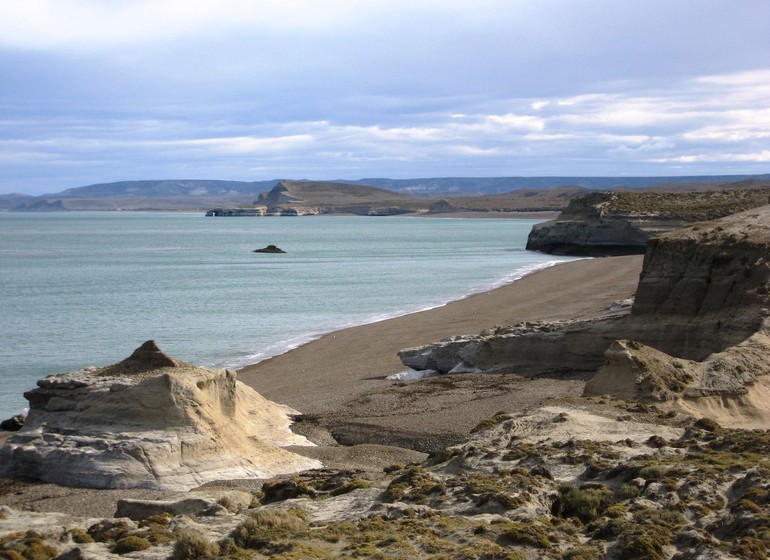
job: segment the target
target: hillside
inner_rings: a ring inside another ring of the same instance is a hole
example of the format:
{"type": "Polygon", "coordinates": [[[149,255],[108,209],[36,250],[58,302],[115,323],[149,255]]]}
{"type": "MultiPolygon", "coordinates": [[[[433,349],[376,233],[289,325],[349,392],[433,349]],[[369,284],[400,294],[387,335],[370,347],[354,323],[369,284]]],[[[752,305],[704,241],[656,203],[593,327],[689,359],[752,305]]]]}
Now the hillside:
{"type": "Polygon", "coordinates": [[[281,180],[268,192],[261,192],[253,204],[237,207],[222,207],[209,210],[206,216],[302,215],[335,214],[377,215],[393,215],[426,211],[430,204],[429,200],[369,186],[328,182],[314,182],[281,180]]]}
{"type": "Polygon", "coordinates": [[[413,211],[427,211],[434,203],[441,202],[432,212],[437,213],[451,212],[563,210],[570,200],[593,189],[638,190],[666,192],[770,188],[770,175],[754,176],[674,177],[538,177],[391,179],[374,179],[326,181],[292,180],[276,181],[161,180],[127,181],[96,184],[38,196],[10,194],[0,196],[0,211],[60,211],[87,210],[206,211],[212,209],[252,208],[251,212],[235,213],[239,215],[255,215],[254,204],[269,206],[257,200],[261,194],[265,196],[281,182],[305,208],[324,208],[323,212],[347,212],[344,207],[363,206],[354,212],[361,213],[366,205],[382,208],[392,207],[413,211]]]}

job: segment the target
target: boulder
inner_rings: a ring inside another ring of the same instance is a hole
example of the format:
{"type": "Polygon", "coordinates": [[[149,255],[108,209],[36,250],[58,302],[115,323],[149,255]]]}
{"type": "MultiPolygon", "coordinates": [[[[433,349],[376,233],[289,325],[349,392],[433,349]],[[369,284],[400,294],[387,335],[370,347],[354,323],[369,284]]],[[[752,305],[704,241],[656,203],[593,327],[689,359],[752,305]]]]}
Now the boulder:
{"type": "Polygon", "coordinates": [[[148,488],[168,490],[186,490],[214,480],[241,478],[262,478],[319,467],[320,463],[282,449],[290,445],[311,445],[305,438],[292,433],[290,427],[295,410],[269,401],[237,380],[236,374],[230,370],[199,368],[163,354],[152,341],[147,341],[126,360],[114,365],[50,376],[37,382],[38,387],[24,394],[30,403],[30,411],[24,427],[9,438],[0,450],[0,475],[24,476],[64,485],[103,488],[148,488]]]}
{"type": "Polygon", "coordinates": [[[0,430],[9,431],[17,431],[21,429],[24,425],[26,420],[26,415],[19,414],[7,419],[0,422],[0,430]]]}
{"type": "Polygon", "coordinates": [[[178,515],[199,516],[207,516],[226,515],[232,510],[236,512],[249,507],[254,497],[250,492],[236,491],[223,491],[215,495],[199,495],[194,492],[177,499],[162,500],[122,499],[118,501],[115,517],[125,517],[136,521],[140,521],[152,516],[164,514],[169,514],[174,517],[178,515]]]}

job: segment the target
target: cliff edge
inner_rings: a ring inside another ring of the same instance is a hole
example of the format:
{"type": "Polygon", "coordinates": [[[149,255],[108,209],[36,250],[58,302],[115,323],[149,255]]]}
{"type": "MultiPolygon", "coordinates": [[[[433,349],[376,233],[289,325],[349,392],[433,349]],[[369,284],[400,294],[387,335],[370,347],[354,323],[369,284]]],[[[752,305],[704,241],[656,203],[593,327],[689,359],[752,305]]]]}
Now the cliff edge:
{"type": "Polygon", "coordinates": [[[571,200],[566,208],[557,219],[535,225],[529,235],[526,248],[551,254],[579,256],[612,256],[644,253],[648,239],[656,235],[686,226],[694,222],[720,218],[767,204],[770,196],[770,189],[736,189],[721,191],[664,193],[660,192],[596,192],[571,200]]]}

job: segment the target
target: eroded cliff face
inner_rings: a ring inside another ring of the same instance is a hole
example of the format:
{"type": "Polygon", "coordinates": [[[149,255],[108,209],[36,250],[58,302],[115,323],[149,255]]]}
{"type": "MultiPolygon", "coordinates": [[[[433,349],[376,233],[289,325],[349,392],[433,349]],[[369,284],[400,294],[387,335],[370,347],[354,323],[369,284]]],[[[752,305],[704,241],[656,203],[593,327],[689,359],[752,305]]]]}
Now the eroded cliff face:
{"type": "Polygon", "coordinates": [[[529,235],[526,248],[551,254],[582,256],[609,256],[645,253],[647,240],[656,235],[683,227],[694,222],[719,218],[767,204],[770,189],[702,192],[666,193],[634,192],[597,192],[572,200],[557,219],[535,225],[529,235]]]}
{"type": "Polygon", "coordinates": [[[640,400],[675,401],[694,410],[706,405],[713,414],[716,408],[742,408],[744,416],[733,420],[743,426],[754,417],[761,423],[770,419],[770,401],[759,396],[768,394],[766,379],[770,367],[770,205],[724,218],[700,223],[658,236],[649,242],[635,300],[629,314],[620,314],[594,321],[567,321],[493,329],[474,336],[459,337],[422,347],[403,350],[400,355],[404,364],[415,369],[433,369],[441,373],[492,371],[532,375],[565,371],[600,371],[586,386],[586,395],[606,394],[640,400]]]}
{"type": "Polygon", "coordinates": [[[48,377],[38,382],[37,388],[24,394],[31,404],[27,424],[0,448],[0,474],[24,476],[70,486],[117,488],[137,487],[176,490],[185,490],[213,480],[236,478],[259,478],[319,467],[320,463],[281,449],[289,445],[310,445],[305,438],[292,433],[289,428],[294,410],[267,400],[237,380],[235,373],[226,370],[198,368],[166,356],[149,341],[124,362],[104,368],[94,368],[48,377]]]}

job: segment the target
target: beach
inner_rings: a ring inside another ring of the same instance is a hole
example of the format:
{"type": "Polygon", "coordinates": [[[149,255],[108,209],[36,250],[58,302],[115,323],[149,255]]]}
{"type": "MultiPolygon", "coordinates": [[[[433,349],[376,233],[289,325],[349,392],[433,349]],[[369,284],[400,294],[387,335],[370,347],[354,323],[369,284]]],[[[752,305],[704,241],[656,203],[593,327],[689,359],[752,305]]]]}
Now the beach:
{"type": "MultiPolygon", "coordinates": [[[[386,380],[386,376],[405,370],[397,355],[399,349],[437,341],[444,337],[461,334],[475,334],[488,327],[526,321],[584,318],[607,315],[610,303],[634,296],[643,256],[574,260],[532,273],[505,286],[426,311],[333,332],[286,353],[240,370],[238,378],[270,399],[291,406],[301,413],[293,430],[309,437],[318,447],[291,447],[295,452],[321,460],[327,468],[354,469],[381,473],[385,466],[423,461],[426,452],[461,441],[476,424],[502,410],[517,412],[549,401],[558,402],[580,396],[589,373],[580,372],[552,377],[522,378],[512,374],[469,374],[447,375],[408,382],[386,380]]],[[[3,483],[1,504],[87,516],[108,516],[113,514],[118,500],[126,498],[166,499],[175,493],[140,489],[90,489],[70,488],[34,481],[7,480],[3,483]]],[[[207,486],[251,490],[259,486],[259,481],[225,481],[207,486]]]]}
{"type": "Polygon", "coordinates": [[[269,399],[291,406],[303,415],[295,428],[319,444],[354,444],[366,442],[431,450],[458,440],[481,421],[501,410],[514,411],[539,404],[545,400],[580,395],[586,378],[583,372],[552,378],[523,378],[509,374],[466,374],[429,378],[416,382],[392,381],[386,377],[405,370],[397,355],[400,349],[431,343],[453,335],[476,334],[489,327],[528,321],[588,318],[605,315],[613,302],[633,297],[644,257],[638,255],[573,261],[537,271],[507,285],[429,310],[334,332],[288,352],[239,370],[239,379],[269,399]]]}

